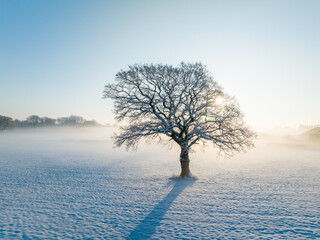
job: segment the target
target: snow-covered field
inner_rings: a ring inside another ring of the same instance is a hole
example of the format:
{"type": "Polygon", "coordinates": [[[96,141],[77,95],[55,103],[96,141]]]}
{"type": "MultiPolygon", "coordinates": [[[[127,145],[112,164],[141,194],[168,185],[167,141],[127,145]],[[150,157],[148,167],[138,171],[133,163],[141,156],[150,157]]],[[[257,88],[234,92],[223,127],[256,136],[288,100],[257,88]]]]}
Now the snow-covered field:
{"type": "Polygon", "coordinates": [[[231,159],[218,158],[213,150],[199,151],[191,156],[191,171],[199,178],[195,180],[176,180],[169,178],[179,172],[178,149],[154,145],[142,144],[137,152],[126,152],[122,149],[113,149],[109,137],[113,128],[62,129],[39,130],[30,129],[0,132],[0,239],[167,239],[320,239],[320,150],[312,148],[281,148],[261,141],[255,149],[231,159]]]}

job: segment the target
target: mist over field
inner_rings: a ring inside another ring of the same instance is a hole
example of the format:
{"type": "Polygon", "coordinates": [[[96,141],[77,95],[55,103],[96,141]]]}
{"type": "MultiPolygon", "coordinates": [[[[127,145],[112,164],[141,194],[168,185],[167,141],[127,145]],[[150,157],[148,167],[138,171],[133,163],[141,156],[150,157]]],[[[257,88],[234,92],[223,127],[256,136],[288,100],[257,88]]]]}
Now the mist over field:
{"type": "Polygon", "coordinates": [[[307,142],[297,133],[290,135],[261,133],[256,143],[256,148],[229,159],[217,155],[216,151],[210,144],[204,151],[200,148],[195,148],[196,152],[191,154],[190,168],[196,179],[182,180],[175,180],[171,177],[180,172],[179,149],[174,146],[170,149],[166,146],[142,143],[136,152],[127,152],[122,148],[114,148],[110,138],[116,129],[112,127],[70,128],[39,128],[17,129],[0,132],[0,216],[0,239],[34,238],[48,239],[57,238],[153,239],[170,238],[198,238],[202,239],[245,238],[301,239],[320,238],[319,222],[320,206],[320,150],[318,142],[307,142]]]}
{"type": "Polygon", "coordinates": [[[136,0],[111,1],[94,0],[42,1],[38,0],[18,1],[0,0],[0,240],[32,239],[136,239],[320,239],[320,113],[319,108],[320,70],[320,0],[258,0],[200,0],[136,0]],[[138,143],[138,151],[126,151],[126,147],[135,149],[138,143]],[[197,144],[207,142],[206,148],[197,144]],[[165,136],[160,142],[158,136],[165,136]]]}

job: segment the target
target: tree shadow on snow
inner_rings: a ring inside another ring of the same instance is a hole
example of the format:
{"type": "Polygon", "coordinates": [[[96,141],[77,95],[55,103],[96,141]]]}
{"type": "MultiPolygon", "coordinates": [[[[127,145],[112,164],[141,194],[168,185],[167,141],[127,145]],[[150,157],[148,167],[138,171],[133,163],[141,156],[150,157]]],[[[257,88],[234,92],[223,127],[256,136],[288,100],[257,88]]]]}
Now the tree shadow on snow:
{"type": "Polygon", "coordinates": [[[180,179],[170,179],[169,185],[173,185],[172,190],[167,194],[168,195],[161,200],[153,209],[140,223],[130,234],[126,239],[137,239],[141,240],[148,239],[155,233],[157,227],[160,226],[160,222],[165,214],[168,210],[174,201],[186,187],[190,186],[194,183],[195,179],[186,179],[188,180],[180,179]]]}

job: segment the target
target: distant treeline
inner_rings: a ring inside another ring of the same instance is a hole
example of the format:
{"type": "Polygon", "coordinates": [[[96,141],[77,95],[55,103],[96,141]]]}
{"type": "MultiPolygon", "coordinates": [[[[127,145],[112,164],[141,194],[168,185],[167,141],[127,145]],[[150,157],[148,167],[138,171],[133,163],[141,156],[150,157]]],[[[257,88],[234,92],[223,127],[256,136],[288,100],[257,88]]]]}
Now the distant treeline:
{"type": "Polygon", "coordinates": [[[57,118],[57,119],[46,117],[40,117],[36,115],[32,115],[26,118],[28,119],[24,120],[14,120],[10,117],[0,115],[0,130],[16,128],[37,127],[44,127],[65,126],[100,126],[97,122],[93,120],[89,121],[84,119],[83,117],[77,116],[72,115],[68,117],[57,118]]]}

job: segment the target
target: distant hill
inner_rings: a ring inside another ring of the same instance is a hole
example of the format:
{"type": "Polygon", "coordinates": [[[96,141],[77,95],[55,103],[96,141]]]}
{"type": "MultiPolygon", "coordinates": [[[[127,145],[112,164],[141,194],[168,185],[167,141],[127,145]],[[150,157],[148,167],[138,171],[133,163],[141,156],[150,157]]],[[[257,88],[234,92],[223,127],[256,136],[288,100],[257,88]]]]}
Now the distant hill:
{"type": "Polygon", "coordinates": [[[315,127],[317,128],[314,128],[302,134],[301,133],[301,137],[307,140],[314,141],[319,141],[320,143],[320,127],[315,127]]]}

